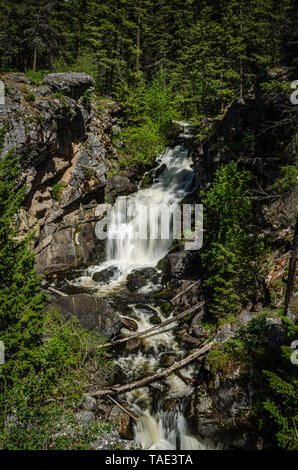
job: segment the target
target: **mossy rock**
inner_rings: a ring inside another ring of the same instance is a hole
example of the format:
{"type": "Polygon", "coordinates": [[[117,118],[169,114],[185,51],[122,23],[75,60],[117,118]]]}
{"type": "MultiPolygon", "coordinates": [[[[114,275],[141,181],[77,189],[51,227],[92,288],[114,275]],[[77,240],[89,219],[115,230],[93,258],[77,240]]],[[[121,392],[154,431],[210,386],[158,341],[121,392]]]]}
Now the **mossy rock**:
{"type": "Polygon", "coordinates": [[[150,317],[149,320],[151,324],[156,325],[160,324],[161,322],[161,320],[159,316],[158,315],[154,315],[150,317]]]}
{"type": "Polygon", "coordinates": [[[170,302],[166,302],[162,305],[161,309],[165,316],[169,316],[170,313],[172,308],[173,308],[172,304],[170,302]]]}

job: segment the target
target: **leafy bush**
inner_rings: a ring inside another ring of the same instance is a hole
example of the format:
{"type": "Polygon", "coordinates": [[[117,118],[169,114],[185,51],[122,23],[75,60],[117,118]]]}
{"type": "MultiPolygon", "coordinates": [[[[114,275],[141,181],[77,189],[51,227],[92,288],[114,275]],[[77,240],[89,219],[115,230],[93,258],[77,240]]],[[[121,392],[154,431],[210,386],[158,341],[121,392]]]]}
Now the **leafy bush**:
{"type": "Polygon", "coordinates": [[[40,70],[35,72],[32,70],[28,70],[28,71],[26,74],[27,77],[30,78],[30,83],[33,85],[38,86],[42,84],[44,75],[48,74],[49,72],[49,70],[40,70]]]}
{"type": "Polygon", "coordinates": [[[276,180],[272,187],[277,190],[280,191],[288,190],[291,186],[294,186],[298,184],[298,169],[297,165],[287,165],[282,167],[281,168],[281,173],[284,175],[282,176],[276,180]]]}
{"type": "Polygon", "coordinates": [[[33,93],[29,93],[25,95],[24,98],[27,102],[34,102],[36,98],[36,97],[33,93]]]}
{"type": "Polygon", "coordinates": [[[179,116],[172,105],[172,90],[166,81],[165,74],[161,69],[150,83],[146,83],[143,76],[140,72],[136,73],[130,83],[126,81],[121,82],[115,92],[115,96],[121,105],[124,116],[123,123],[126,127],[121,134],[120,139],[123,143],[123,158],[130,164],[151,163],[154,159],[164,148],[167,142],[167,138],[172,128],[174,119],[178,119],[179,116]]]}
{"type": "Polygon", "coordinates": [[[67,186],[66,183],[55,183],[52,187],[52,196],[55,200],[59,201],[62,199],[62,195],[63,189],[67,186]]]}
{"type": "Polygon", "coordinates": [[[25,375],[21,364],[16,362],[11,372],[10,381],[11,385],[0,395],[2,426],[0,433],[0,447],[4,449],[30,450],[35,449],[41,450],[50,449],[84,449],[89,447],[89,443],[97,437],[103,427],[101,423],[86,428],[79,426],[74,416],[74,412],[84,392],[94,387],[99,387],[104,379],[104,373],[108,373],[111,367],[111,363],[105,359],[104,349],[98,347],[104,340],[97,335],[81,329],[77,320],[73,319],[66,321],[56,310],[50,310],[45,317],[42,332],[45,340],[35,352],[30,371],[25,375]]]}
{"type": "Polygon", "coordinates": [[[164,142],[161,138],[155,125],[152,123],[151,125],[147,125],[130,127],[122,131],[121,137],[128,164],[136,164],[141,163],[145,164],[152,163],[153,159],[164,149],[164,142]]]}

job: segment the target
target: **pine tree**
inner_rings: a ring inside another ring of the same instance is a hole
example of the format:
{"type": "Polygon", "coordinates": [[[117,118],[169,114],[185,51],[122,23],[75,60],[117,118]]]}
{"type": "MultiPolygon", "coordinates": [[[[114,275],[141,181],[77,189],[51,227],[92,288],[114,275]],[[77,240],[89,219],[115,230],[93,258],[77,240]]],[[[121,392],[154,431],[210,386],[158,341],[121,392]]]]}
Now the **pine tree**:
{"type": "MultiPolygon", "coordinates": [[[[0,336],[5,345],[6,363],[0,370],[1,374],[14,363],[17,357],[20,361],[24,360],[24,368],[31,353],[40,342],[42,319],[42,312],[44,308],[45,295],[40,292],[40,279],[36,276],[34,256],[29,250],[28,246],[31,239],[18,240],[16,231],[14,227],[15,219],[24,198],[24,188],[16,189],[17,180],[20,174],[19,162],[11,151],[0,160],[0,336]]],[[[2,128],[0,150],[3,146],[4,132],[2,128]]]]}

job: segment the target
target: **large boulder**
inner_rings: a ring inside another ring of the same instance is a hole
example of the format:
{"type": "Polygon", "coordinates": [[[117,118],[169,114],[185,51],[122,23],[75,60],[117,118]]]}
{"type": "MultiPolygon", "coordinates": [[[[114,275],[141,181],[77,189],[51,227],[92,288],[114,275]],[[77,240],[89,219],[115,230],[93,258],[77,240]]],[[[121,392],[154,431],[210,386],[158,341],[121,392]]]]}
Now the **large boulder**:
{"type": "Polygon", "coordinates": [[[90,75],[83,73],[67,72],[69,73],[57,73],[49,74],[44,77],[44,81],[45,85],[49,87],[54,92],[60,92],[69,97],[76,99],[80,98],[87,90],[94,87],[95,83],[94,79],[90,75]]]}
{"type": "Polygon", "coordinates": [[[118,334],[123,326],[118,313],[110,306],[106,300],[97,298],[89,294],[78,294],[74,295],[66,296],[53,301],[53,304],[57,306],[62,314],[66,316],[74,316],[78,318],[82,327],[88,330],[94,330],[98,332],[103,336],[109,339],[118,334]]]}
{"type": "Polygon", "coordinates": [[[99,244],[96,238],[94,229],[90,222],[74,228],[71,227],[62,229],[54,233],[47,236],[46,233],[42,236],[36,249],[37,271],[40,274],[50,274],[68,270],[81,264],[89,264],[99,259],[101,253],[99,244]]]}
{"type": "Polygon", "coordinates": [[[126,196],[134,192],[137,188],[135,184],[130,181],[127,177],[117,175],[110,178],[107,183],[105,189],[105,200],[111,203],[115,201],[118,196],[126,196]]]}
{"type": "Polygon", "coordinates": [[[169,254],[166,258],[163,270],[163,280],[166,282],[173,280],[177,280],[186,279],[192,278],[198,272],[199,268],[199,257],[197,251],[183,251],[175,253],[169,254]]]}

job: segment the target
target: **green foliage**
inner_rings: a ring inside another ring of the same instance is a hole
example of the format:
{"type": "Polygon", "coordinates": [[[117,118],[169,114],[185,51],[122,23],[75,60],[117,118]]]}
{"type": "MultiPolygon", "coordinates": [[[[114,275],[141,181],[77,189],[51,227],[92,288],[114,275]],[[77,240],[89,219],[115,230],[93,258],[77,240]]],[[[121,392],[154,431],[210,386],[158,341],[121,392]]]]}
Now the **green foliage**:
{"type": "Polygon", "coordinates": [[[36,98],[34,94],[33,93],[29,93],[25,95],[24,98],[27,102],[34,102],[36,98]]]}
{"type": "MultiPolygon", "coordinates": [[[[36,276],[34,256],[28,249],[30,237],[18,241],[16,232],[13,226],[17,214],[24,198],[25,188],[16,189],[16,184],[20,171],[19,163],[12,151],[0,159],[0,272],[0,336],[5,345],[7,361],[5,365],[0,367],[2,372],[10,368],[16,358],[23,360],[23,367],[25,368],[34,350],[35,345],[41,341],[40,334],[42,319],[42,312],[45,295],[40,292],[40,279],[36,276]]],[[[0,134],[0,141],[3,145],[5,129],[1,129],[0,134]]]]}
{"type": "Polygon", "coordinates": [[[89,90],[85,90],[82,96],[85,103],[87,103],[90,107],[91,103],[91,94],[89,90]]]}
{"type": "Polygon", "coordinates": [[[123,109],[124,115],[123,124],[127,126],[122,132],[120,138],[123,144],[124,159],[130,164],[143,164],[152,163],[153,159],[161,152],[166,144],[168,135],[172,127],[174,119],[178,118],[178,114],[175,111],[172,105],[172,91],[166,80],[164,72],[161,69],[151,82],[146,84],[143,75],[140,73],[135,74],[135,83],[130,85],[126,82],[122,81],[117,89],[116,96],[123,109]]]}
{"type": "Polygon", "coordinates": [[[202,262],[208,276],[206,283],[209,289],[210,302],[209,307],[211,313],[217,317],[221,317],[235,314],[250,297],[254,291],[258,268],[258,260],[262,251],[262,246],[252,222],[252,209],[249,197],[248,184],[252,177],[249,172],[239,170],[236,163],[232,161],[217,172],[212,186],[206,193],[202,193],[205,215],[205,225],[204,246],[201,254],[202,262]]]}
{"type": "Polygon", "coordinates": [[[262,404],[275,424],[276,439],[279,447],[288,450],[298,450],[298,435],[297,431],[298,423],[298,374],[297,365],[292,363],[291,359],[294,349],[287,345],[287,342],[291,344],[292,341],[297,339],[298,327],[293,321],[286,317],[282,317],[283,322],[288,328],[288,337],[286,344],[281,345],[281,356],[278,364],[271,370],[263,370],[269,385],[268,399],[262,404]]]}
{"type": "Polygon", "coordinates": [[[287,190],[291,187],[296,186],[298,183],[298,169],[297,165],[287,165],[282,167],[281,168],[281,173],[284,175],[282,176],[276,180],[272,187],[272,188],[277,190],[279,191],[283,191],[287,190]]]}
{"type": "Polygon", "coordinates": [[[119,161],[118,164],[120,168],[121,169],[125,169],[127,165],[127,161],[124,159],[123,159],[119,161]]]}
{"type": "Polygon", "coordinates": [[[284,372],[279,371],[279,375],[270,371],[264,371],[264,373],[267,377],[273,395],[264,402],[263,405],[277,425],[278,429],[276,434],[276,438],[279,446],[283,449],[290,450],[298,450],[298,435],[297,431],[298,423],[298,379],[296,373],[296,377],[287,376],[284,372]]]}
{"type": "Polygon", "coordinates": [[[34,71],[30,69],[30,70],[27,71],[26,75],[29,79],[30,77],[30,83],[35,86],[38,86],[43,84],[44,75],[48,74],[49,72],[49,70],[39,70],[34,72],[34,71]]]}
{"type": "Polygon", "coordinates": [[[62,182],[58,183],[60,182],[56,183],[52,186],[52,196],[56,201],[60,201],[62,198],[63,189],[67,186],[67,184],[62,182]]]}
{"type": "Polygon", "coordinates": [[[104,374],[109,372],[111,368],[111,363],[105,359],[105,349],[97,347],[104,341],[98,335],[81,329],[77,319],[65,320],[56,310],[49,310],[45,317],[42,329],[42,335],[46,339],[35,351],[30,370],[24,375],[22,364],[18,362],[14,363],[9,380],[11,384],[0,397],[2,422],[6,416],[6,426],[0,430],[0,447],[7,450],[83,449],[89,448],[89,443],[97,437],[104,425],[95,424],[87,427],[80,427],[74,418],[74,410],[82,396],[83,392],[92,387],[100,387],[104,374]]]}
{"type": "Polygon", "coordinates": [[[54,97],[59,100],[62,101],[64,100],[65,96],[63,93],[63,92],[56,91],[54,94],[54,97]]]}

